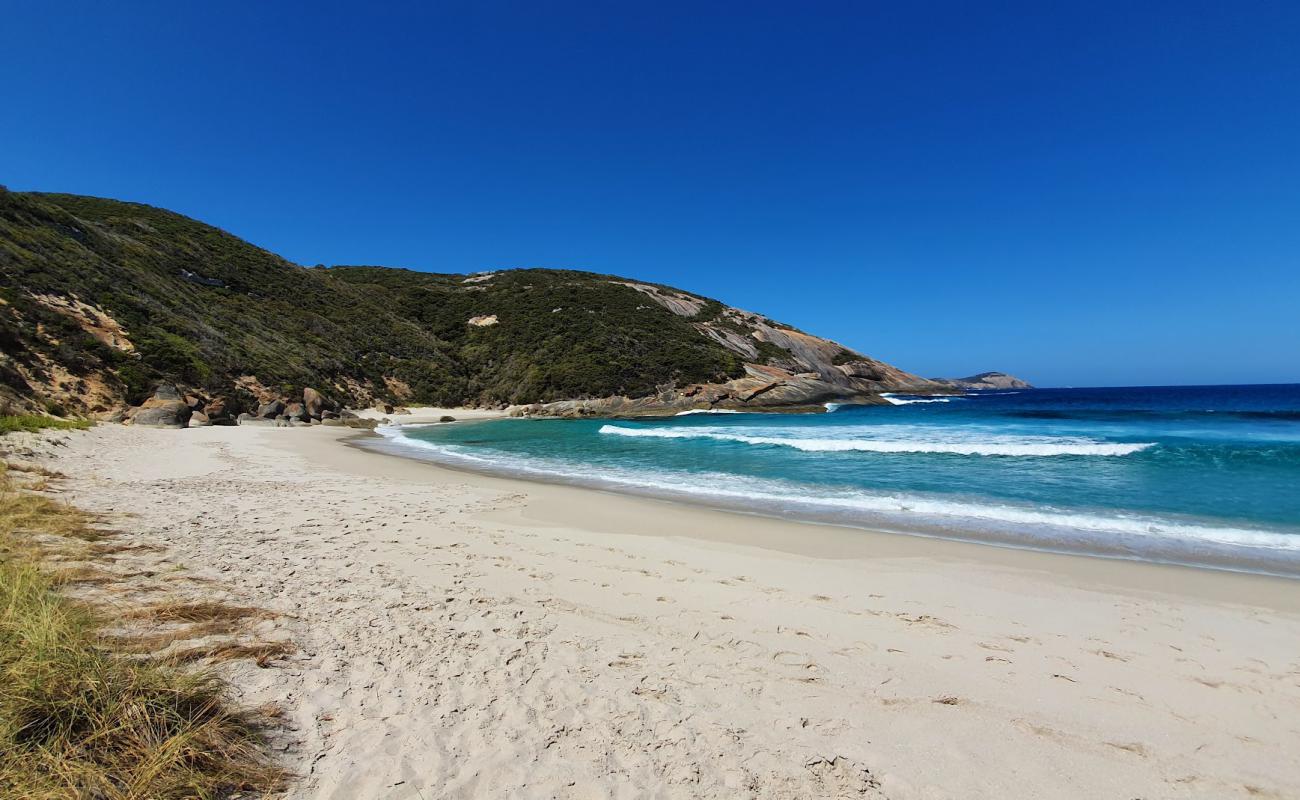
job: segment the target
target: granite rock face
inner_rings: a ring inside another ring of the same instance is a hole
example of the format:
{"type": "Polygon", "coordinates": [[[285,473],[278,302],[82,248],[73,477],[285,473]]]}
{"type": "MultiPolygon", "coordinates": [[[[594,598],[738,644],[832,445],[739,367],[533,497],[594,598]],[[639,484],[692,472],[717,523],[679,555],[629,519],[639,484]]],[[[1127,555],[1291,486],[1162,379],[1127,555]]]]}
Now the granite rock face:
{"type": "Polygon", "coordinates": [[[1034,388],[1031,384],[1006,373],[998,372],[985,372],[979,374],[962,378],[938,378],[933,380],[947,386],[960,389],[977,391],[982,390],[1017,390],[1034,388]]]}
{"type": "MultiPolygon", "coordinates": [[[[508,407],[507,413],[512,416],[549,416],[570,417],[595,416],[671,415],[685,411],[727,410],[754,411],[822,412],[826,403],[887,404],[878,394],[896,389],[877,380],[849,376],[837,368],[825,375],[815,371],[795,373],[778,367],[746,363],[744,377],[718,384],[694,384],[683,387],[666,387],[656,395],[642,398],[610,397],[508,407]]],[[[916,385],[904,384],[898,387],[919,391],[934,391],[934,384],[917,378],[916,385]]]]}

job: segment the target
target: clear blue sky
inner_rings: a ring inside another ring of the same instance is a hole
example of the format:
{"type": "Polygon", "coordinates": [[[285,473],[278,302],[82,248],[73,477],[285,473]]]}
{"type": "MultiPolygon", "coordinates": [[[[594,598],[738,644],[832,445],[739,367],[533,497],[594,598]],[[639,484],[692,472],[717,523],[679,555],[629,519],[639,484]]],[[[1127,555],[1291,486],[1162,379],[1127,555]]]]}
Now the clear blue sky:
{"type": "Polygon", "coordinates": [[[519,266],[573,267],[665,282],[757,310],[928,376],[1005,369],[1044,385],[1300,381],[1300,2],[1057,3],[442,3],[383,4],[14,2],[5,4],[0,180],[11,188],[85,193],[152,203],[213,223],[302,264],[366,263],[460,272],[519,266]]]}

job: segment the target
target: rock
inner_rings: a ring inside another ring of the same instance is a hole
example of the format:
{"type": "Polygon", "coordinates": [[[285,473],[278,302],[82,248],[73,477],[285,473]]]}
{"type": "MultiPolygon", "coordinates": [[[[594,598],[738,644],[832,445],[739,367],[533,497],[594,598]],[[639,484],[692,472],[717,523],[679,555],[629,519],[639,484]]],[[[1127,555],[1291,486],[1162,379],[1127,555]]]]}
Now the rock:
{"type": "Polygon", "coordinates": [[[314,389],[309,387],[303,389],[303,405],[310,417],[317,419],[321,419],[326,408],[324,398],[314,389]]]}
{"type": "Polygon", "coordinates": [[[215,422],[220,419],[224,419],[230,417],[227,401],[224,397],[218,397],[205,404],[201,410],[210,419],[215,422]]]}
{"type": "Polygon", "coordinates": [[[274,422],[276,427],[292,427],[292,423],[288,417],[282,414],[277,416],[276,415],[274,422]]]}
{"type": "Polygon", "coordinates": [[[359,416],[355,413],[346,409],[344,409],[339,412],[339,418],[346,420],[352,420],[359,419],[359,416]]]}
{"type": "Polygon", "coordinates": [[[390,414],[394,413],[394,405],[385,403],[381,407],[382,411],[386,414],[390,414]]]}
{"type": "Polygon", "coordinates": [[[211,426],[212,423],[209,417],[201,411],[192,411],[189,421],[189,427],[200,427],[211,426]]]}
{"type": "Polygon", "coordinates": [[[122,407],[115,410],[110,414],[104,418],[104,421],[110,423],[121,423],[125,421],[130,413],[130,409],[122,407]]]}
{"type": "Polygon", "coordinates": [[[290,403],[284,410],[284,415],[291,420],[306,423],[310,422],[311,417],[302,403],[290,403]]]}
{"type": "Polygon", "coordinates": [[[235,421],[235,424],[242,425],[273,425],[272,420],[258,417],[248,413],[241,413],[235,421]]]}
{"type": "Polygon", "coordinates": [[[456,422],[455,417],[447,415],[439,417],[439,423],[447,423],[456,422]]]}
{"type": "Polygon", "coordinates": [[[336,420],[340,418],[340,414],[338,412],[327,409],[322,411],[320,416],[322,420],[336,420]]]}
{"type": "Polygon", "coordinates": [[[262,418],[273,419],[283,414],[285,410],[285,404],[281,401],[277,399],[262,404],[258,407],[257,416],[262,418]]]}
{"type": "Polygon", "coordinates": [[[395,415],[408,415],[411,413],[410,410],[405,407],[399,406],[395,406],[387,413],[391,413],[395,415]]]}
{"type": "Polygon", "coordinates": [[[165,428],[182,428],[186,427],[193,413],[189,406],[179,399],[174,401],[157,403],[150,407],[140,407],[131,418],[132,425],[165,428]]]}
{"type": "Polygon", "coordinates": [[[193,412],[189,405],[182,399],[176,387],[169,385],[160,385],[152,396],[130,415],[132,424],[150,427],[171,428],[183,428],[187,426],[193,412]]]}
{"type": "Polygon", "coordinates": [[[336,417],[326,417],[321,420],[320,424],[327,426],[344,426],[346,425],[345,421],[336,417]]]}
{"type": "Polygon", "coordinates": [[[183,401],[179,391],[174,385],[166,384],[159,384],[156,388],[151,398],[152,400],[167,401],[183,401]]]}
{"type": "Polygon", "coordinates": [[[201,411],[207,403],[206,399],[193,394],[186,394],[183,399],[190,408],[196,411],[201,411]]]}

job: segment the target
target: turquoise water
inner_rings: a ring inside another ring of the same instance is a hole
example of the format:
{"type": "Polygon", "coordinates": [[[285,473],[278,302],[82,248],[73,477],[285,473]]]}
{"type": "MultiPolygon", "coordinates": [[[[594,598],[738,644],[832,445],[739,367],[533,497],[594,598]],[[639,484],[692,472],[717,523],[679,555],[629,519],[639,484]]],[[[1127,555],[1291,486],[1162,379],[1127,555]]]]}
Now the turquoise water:
{"type": "Polygon", "coordinates": [[[454,466],[661,496],[740,510],[902,532],[1044,549],[1300,575],[1300,385],[1271,386],[1032,390],[933,398],[893,396],[889,406],[845,406],[817,415],[699,414],[653,419],[509,420],[383,429],[385,449],[454,466]]]}

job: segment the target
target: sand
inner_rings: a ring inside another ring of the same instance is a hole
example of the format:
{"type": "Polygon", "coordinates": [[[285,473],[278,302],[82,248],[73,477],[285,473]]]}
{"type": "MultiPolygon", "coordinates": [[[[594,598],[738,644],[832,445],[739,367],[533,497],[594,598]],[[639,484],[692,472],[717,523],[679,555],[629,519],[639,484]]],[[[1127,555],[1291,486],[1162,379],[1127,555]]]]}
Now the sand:
{"type": "MultiPolygon", "coordinates": [[[[298,651],[262,670],[248,663],[226,667],[243,703],[280,702],[286,717],[274,744],[299,777],[293,798],[808,798],[1217,798],[1300,797],[1300,583],[1281,579],[1046,554],[786,522],[598,492],[455,472],[350,446],[357,432],[338,428],[207,428],[178,431],[106,426],[66,435],[47,461],[70,477],[58,484],[67,500],[115,515],[131,539],[161,546],[150,566],[200,578],[226,598],[282,613],[262,635],[294,642],[298,651]]],[[[441,415],[433,408],[403,421],[441,415]]]]}

